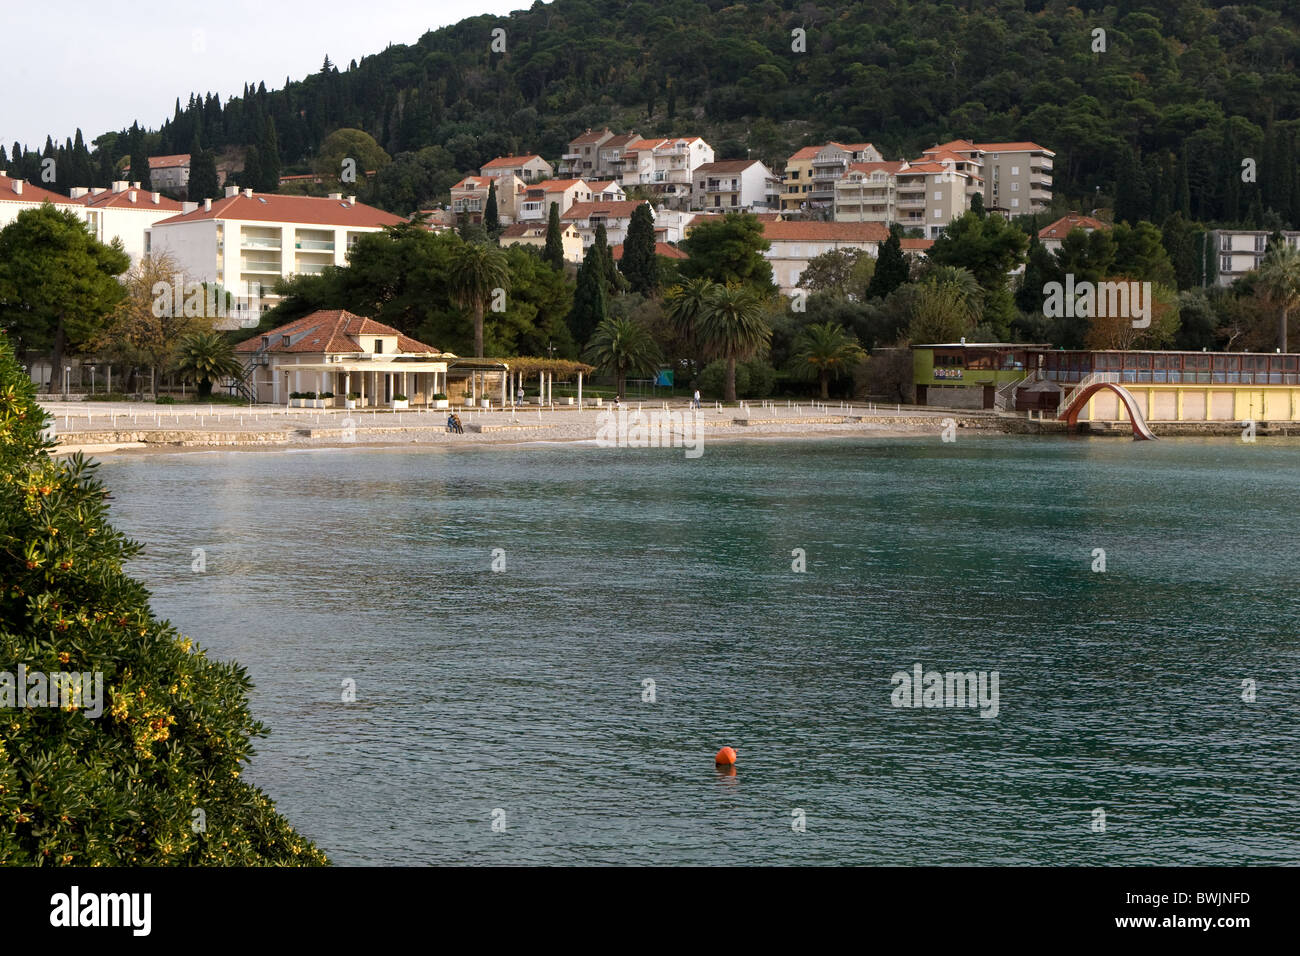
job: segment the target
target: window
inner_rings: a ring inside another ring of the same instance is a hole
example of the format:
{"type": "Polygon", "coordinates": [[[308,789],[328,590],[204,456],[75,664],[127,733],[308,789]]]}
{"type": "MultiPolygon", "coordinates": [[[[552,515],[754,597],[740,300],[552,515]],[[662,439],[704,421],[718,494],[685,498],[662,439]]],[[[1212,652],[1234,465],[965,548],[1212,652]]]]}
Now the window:
{"type": "Polygon", "coordinates": [[[1221,234],[1220,239],[1220,245],[1221,251],[1230,251],[1232,247],[1230,235],[1225,234],[1221,234]]]}
{"type": "Polygon", "coordinates": [[[942,218],[942,211],[936,208],[933,212],[933,218],[938,219],[942,218]]]}
{"type": "Polygon", "coordinates": [[[1019,182],[1011,182],[1011,192],[1018,192],[1019,188],[1019,182]]]}
{"type": "Polygon", "coordinates": [[[1267,236],[1258,235],[1254,237],[1255,251],[1258,252],[1265,252],[1267,241],[1267,236]]]}
{"type": "Polygon", "coordinates": [[[1012,198],[1010,201],[1010,208],[1018,208],[1019,202],[1019,198],[1012,198]]]}
{"type": "Polygon", "coordinates": [[[938,190],[934,192],[934,201],[942,201],[943,197],[943,192],[938,190]]]}
{"type": "Polygon", "coordinates": [[[1219,271],[1222,273],[1229,273],[1233,271],[1232,266],[1232,257],[1225,255],[1220,257],[1219,271]]]}
{"type": "Polygon", "coordinates": [[[1019,166],[1012,166],[1010,169],[1010,174],[1013,176],[1019,176],[1019,166]]]}
{"type": "Polygon", "coordinates": [[[376,338],[374,341],[374,353],[379,354],[383,354],[383,340],[376,338]]]}

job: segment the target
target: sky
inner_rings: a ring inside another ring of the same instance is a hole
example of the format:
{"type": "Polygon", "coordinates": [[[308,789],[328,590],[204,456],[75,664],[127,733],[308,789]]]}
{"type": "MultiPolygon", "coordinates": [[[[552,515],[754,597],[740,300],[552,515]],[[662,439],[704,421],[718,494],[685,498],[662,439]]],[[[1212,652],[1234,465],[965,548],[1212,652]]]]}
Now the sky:
{"type": "Polygon", "coordinates": [[[424,32],[477,14],[501,14],[531,6],[531,0],[315,0],[292,3],[276,0],[57,0],[32,3],[9,0],[0,5],[0,142],[8,149],[16,140],[33,149],[42,148],[48,134],[60,143],[81,128],[88,145],[101,133],[128,127],[134,119],[155,130],[172,115],[177,97],[184,107],[190,93],[241,94],[245,82],[265,81],[268,89],[282,88],[286,76],[296,80],[319,70],[326,54],[340,69],[391,44],[414,44],[424,32]]]}

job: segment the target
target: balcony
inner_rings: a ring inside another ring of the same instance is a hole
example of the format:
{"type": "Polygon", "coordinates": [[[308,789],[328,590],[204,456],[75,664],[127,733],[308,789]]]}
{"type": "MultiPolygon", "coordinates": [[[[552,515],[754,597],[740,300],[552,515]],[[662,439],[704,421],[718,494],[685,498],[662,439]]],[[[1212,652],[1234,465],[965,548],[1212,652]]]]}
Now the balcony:
{"type": "Polygon", "coordinates": [[[923,198],[900,198],[895,202],[898,209],[924,209],[927,201],[923,198]]]}
{"type": "Polygon", "coordinates": [[[562,154],[561,159],[564,160],[577,160],[581,159],[582,154],[577,152],[569,152],[562,154]]]}
{"type": "Polygon", "coordinates": [[[295,243],[295,249],[307,252],[328,252],[332,253],[335,249],[335,245],[333,241],[318,240],[300,240],[295,243]]]}
{"type": "Polygon", "coordinates": [[[277,239],[273,240],[268,238],[241,236],[240,249],[259,249],[279,251],[281,248],[281,242],[277,239]]]}

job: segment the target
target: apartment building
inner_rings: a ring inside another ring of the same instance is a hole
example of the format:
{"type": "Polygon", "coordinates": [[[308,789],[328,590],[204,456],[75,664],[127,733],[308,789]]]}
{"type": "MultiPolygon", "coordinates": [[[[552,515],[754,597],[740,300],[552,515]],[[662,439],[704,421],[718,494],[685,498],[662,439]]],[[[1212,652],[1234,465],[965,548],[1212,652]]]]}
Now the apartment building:
{"type": "Polygon", "coordinates": [[[581,236],[584,249],[594,243],[596,228],[604,223],[608,243],[612,245],[624,242],[633,212],[640,206],[650,204],[642,200],[626,200],[611,202],[582,202],[574,204],[561,214],[562,223],[572,223],[581,236]]]}
{"type": "Polygon", "coordinates": [[[0,229],[13,222],[22,211],[29,209],[37,209],[46,201],[52,203],[57,209],[82,213],[80,206],[69,197],[6,175],[6,171],[0,170],[0,229]]]}
{"type": "Polygon", "coordinates": [[[897,173],[895,194],[896,222],[908,229],[920,229],[924,238],[933,239],[940,237],[950,222],[968,210],[973,196],[983,190],[979,160],[966,152],[955,152],[946,145],[925,151],[922,158],[908,162],[906,167],[897,173]]]}
{"type": "Polygon", "coordinates": [[[759,160],[724,160],[701,164],[695,169],[692,208],[699,210],[730,210],[743,209],[767,211],[777,209],[780,201],[781,180],[759,160]]]}
{"type": "Polygon", "coordinates": [[[1107,230],[1111,227],[1097,219],[1072,212],[1039,230],[1038,237],[1045,249],[1054,253],[1059,251],[1066,236],[1075,229],[1082,229],[1088,234],[1098,229],[1107,230]]]}
{"type": "Polygon", "coordinates": [[[874,257],[878,257],[880,244],[888,240],[889,228],[878,222],[841,222],[763,220],[764,237],[769,241],[770,247],[764,254],[772,266],[774,279],[783,294],[792,295],[799,287],[799,281],[810,260],[821,254],[838,249],[860,249],[874,257]]]}
{"type": "Polygon", "coordinates": [[[688,208],[691,200],[695,170],[700,166],[714,161],[714,149],[698,136],[660,139],[639,139],[625,147],[620,182],[624,188],[640,187],[650,192],[663,203],[676,208],[688,208]]]}
{"type": "Polygon", "coordinates": [[[139,188],[140,183],[113,182],[112,188],[96,187],[75,187],[70,190],[70,198],[82,207],[87,224],[95,238],[104,243],[111,243],[115,238],[120,239],[134,266],[146,254],[145,237],[148,230],[157,223],[183,211],[182,203],[163,196],[157,191],[145,191],[139,188]]]}
{"type": "Polygon", "coordinates": [[[175,191],[187,189],[189,179],[191,158],[191,154],[177,154],[173,155],[148,157],[150,185],[153,190],[169,189],[175,191]]]}
{"type": "Polygon", "coordinates": [[[812,188],[812,161],[822,147],[810,146],[802,148],[788,158],[782,177],[783,183],[780,201],[780,211],[800,211],[810,200],[809,194],[812,188]]]}
{"type": "Polygon", "coordinates": [[[237,297],[234,314],[225,325],[229,328],[256,325],[262,311],[279,301],[273,290],[277,281],[296,275],[321,273],[327,266],[345,266],[348,249],[363,235],[403,223],[403,218],[357,202],[355,197],[334,193],[326,198],[255,193],[229,185],[222,199],[183,203],[181,213],[155,223],[145,234],[145,253],[167,252],[192,281],[216,283],[237,297]]]}
{"type": "Polygon", "coordinates": [[[1009,215],[1033,214],[1045,211],[1051,203],[1052,196],[1054,151],[1030,142],[972,144],[980,151],[984,169],[984,201],[986,209],[1002,211],[1009,215]]]}
{"type": "Polygon", "coordinates": [[[559,178],[593,178],[603,175],[598,168],[598,152],[601,145],[614,138],[615,134],[606,127],[598,131],[587,130],[582,134],[570,141],[557,167],[556,174],[559,178]]]}
{"type": "Polygon", "coordinates": [[[474,224],[482,224],[492,187],[495,183],[498,219],[501,224],[506,225],[517,222],[526,199],[528,185],[513,173],[499,171],[495,176],[467,176],[450,188],[451,211],[457,215],[459,221],[474,224]]]}
{"type": "Polygon", "coordinates": [[[834,220],[838,222],[880,222],[887,225],[897,220],[897,175],[908,167],[907,161],[882,161],[850,164],[844,175],[834,183],[834,220]]]}
{"type": "Polygon", "coordinates": [[[548,180],[525,186],[525,191],[517,216],[517,222],[546,221],[549,216],[550,205],[553,201],[562,213],[576,203],[590,202],[597,198],[589,185],[581,179],[568,180],[548,180]]]}
{"type": "MultiPolygon", "coordinates": [[[[1270,232],[1262,230],[1216,230],[1211,233],[1216,259],[1217,285],[1228,286],[1251,271],[1259,268],[1266,253],[1270,232]]],[[[1284,231],[1282,234],[1285,242],[1292,248],[1300,248],[1300,231],[1284,231]]]]}
{"type": "Polygon", "coordinates": [[[534,154],[521,156],[499,157],[484,165],[480,171],[481,177],[493,177],[514,175],[527,184],[550,179],[554,176],[554,169],[541,156],[534,154]]]}

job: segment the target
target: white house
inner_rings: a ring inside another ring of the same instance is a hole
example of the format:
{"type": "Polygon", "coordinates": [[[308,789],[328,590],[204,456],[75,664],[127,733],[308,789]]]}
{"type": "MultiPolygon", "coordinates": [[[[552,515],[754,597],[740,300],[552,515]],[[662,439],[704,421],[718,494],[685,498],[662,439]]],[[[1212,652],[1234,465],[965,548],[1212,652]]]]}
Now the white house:
{"type": "Polygon", "coordinates": [[[391,327],[343,310],[321,310],[240,343],[233,349],[247,370],[247,383],[254,401],[286,405],[293,392],[334,392],[334,404],[340,406],[355,392],[357,407],[385,406],[403,400],[414,406],[431,406],[435,394],[446,393],[448,362],[457,357],[407,336],[391,327]]]}
{"type": "Polygon", "coordinates": [[[518,222],[545,221],[549,218],[550,203],[554,202],[561,213],[578,202],[591,202],[595,197],[590,186],[581,179],[558,180],[550,179],[526,186],[524,195],[520,204],[517,218],[518,222]]]}
{"type": "MultiPolygon", "coordinates": [[[[503,247],[516,244],[530,246],[544,251],[546,243],[547,222],[523,222],[508,226],[501,232],[500,243],[503,247]]],[[[580,264],[583,257],[583,242],[582,237],[574,223],[570,222],[561,225],[561,242],[564,260],[580,264]]]]}
{"type": "Polygon", "coordinates": [[[216,283],[237,297],[236,314],[225,325],[229,328],[255,326],[262,311],[279,301],[273,290],[277,280],[295,275],[320,273],[328,265],[343,266],[349,249],[362,234],[381,232],[406,220],[334,192],[328,198],[262,194],[229,186],[223,199],[184,203],[182,212],[154,224],[146,233],[145,253],[168,252],[192,281],[216,283]]]}
{"type": "Polygon", "coordinates": [[[68,197],[8,176],[4,171],[0,171],[0,229],[13,222],[23,210],[39,208],[46,201],[52,203],[56,209],[83,214],[80,206],[68,197]]]}
{"type": "Polygon", "coordinates": [[[759,160],[724,160],[701,164],[693,170],[692,208],[698,210],[723,209],[775,210],[780,206],[781,180],[759,160]]]}
{"type": "Polygon", "coordinates": [[[553,167],[537,154],[519,156],[498,157],[485,164],[480,171],[482,177],[493,177],[512,174],[527,183],[539,182],[554,177],[553,167]]]}

